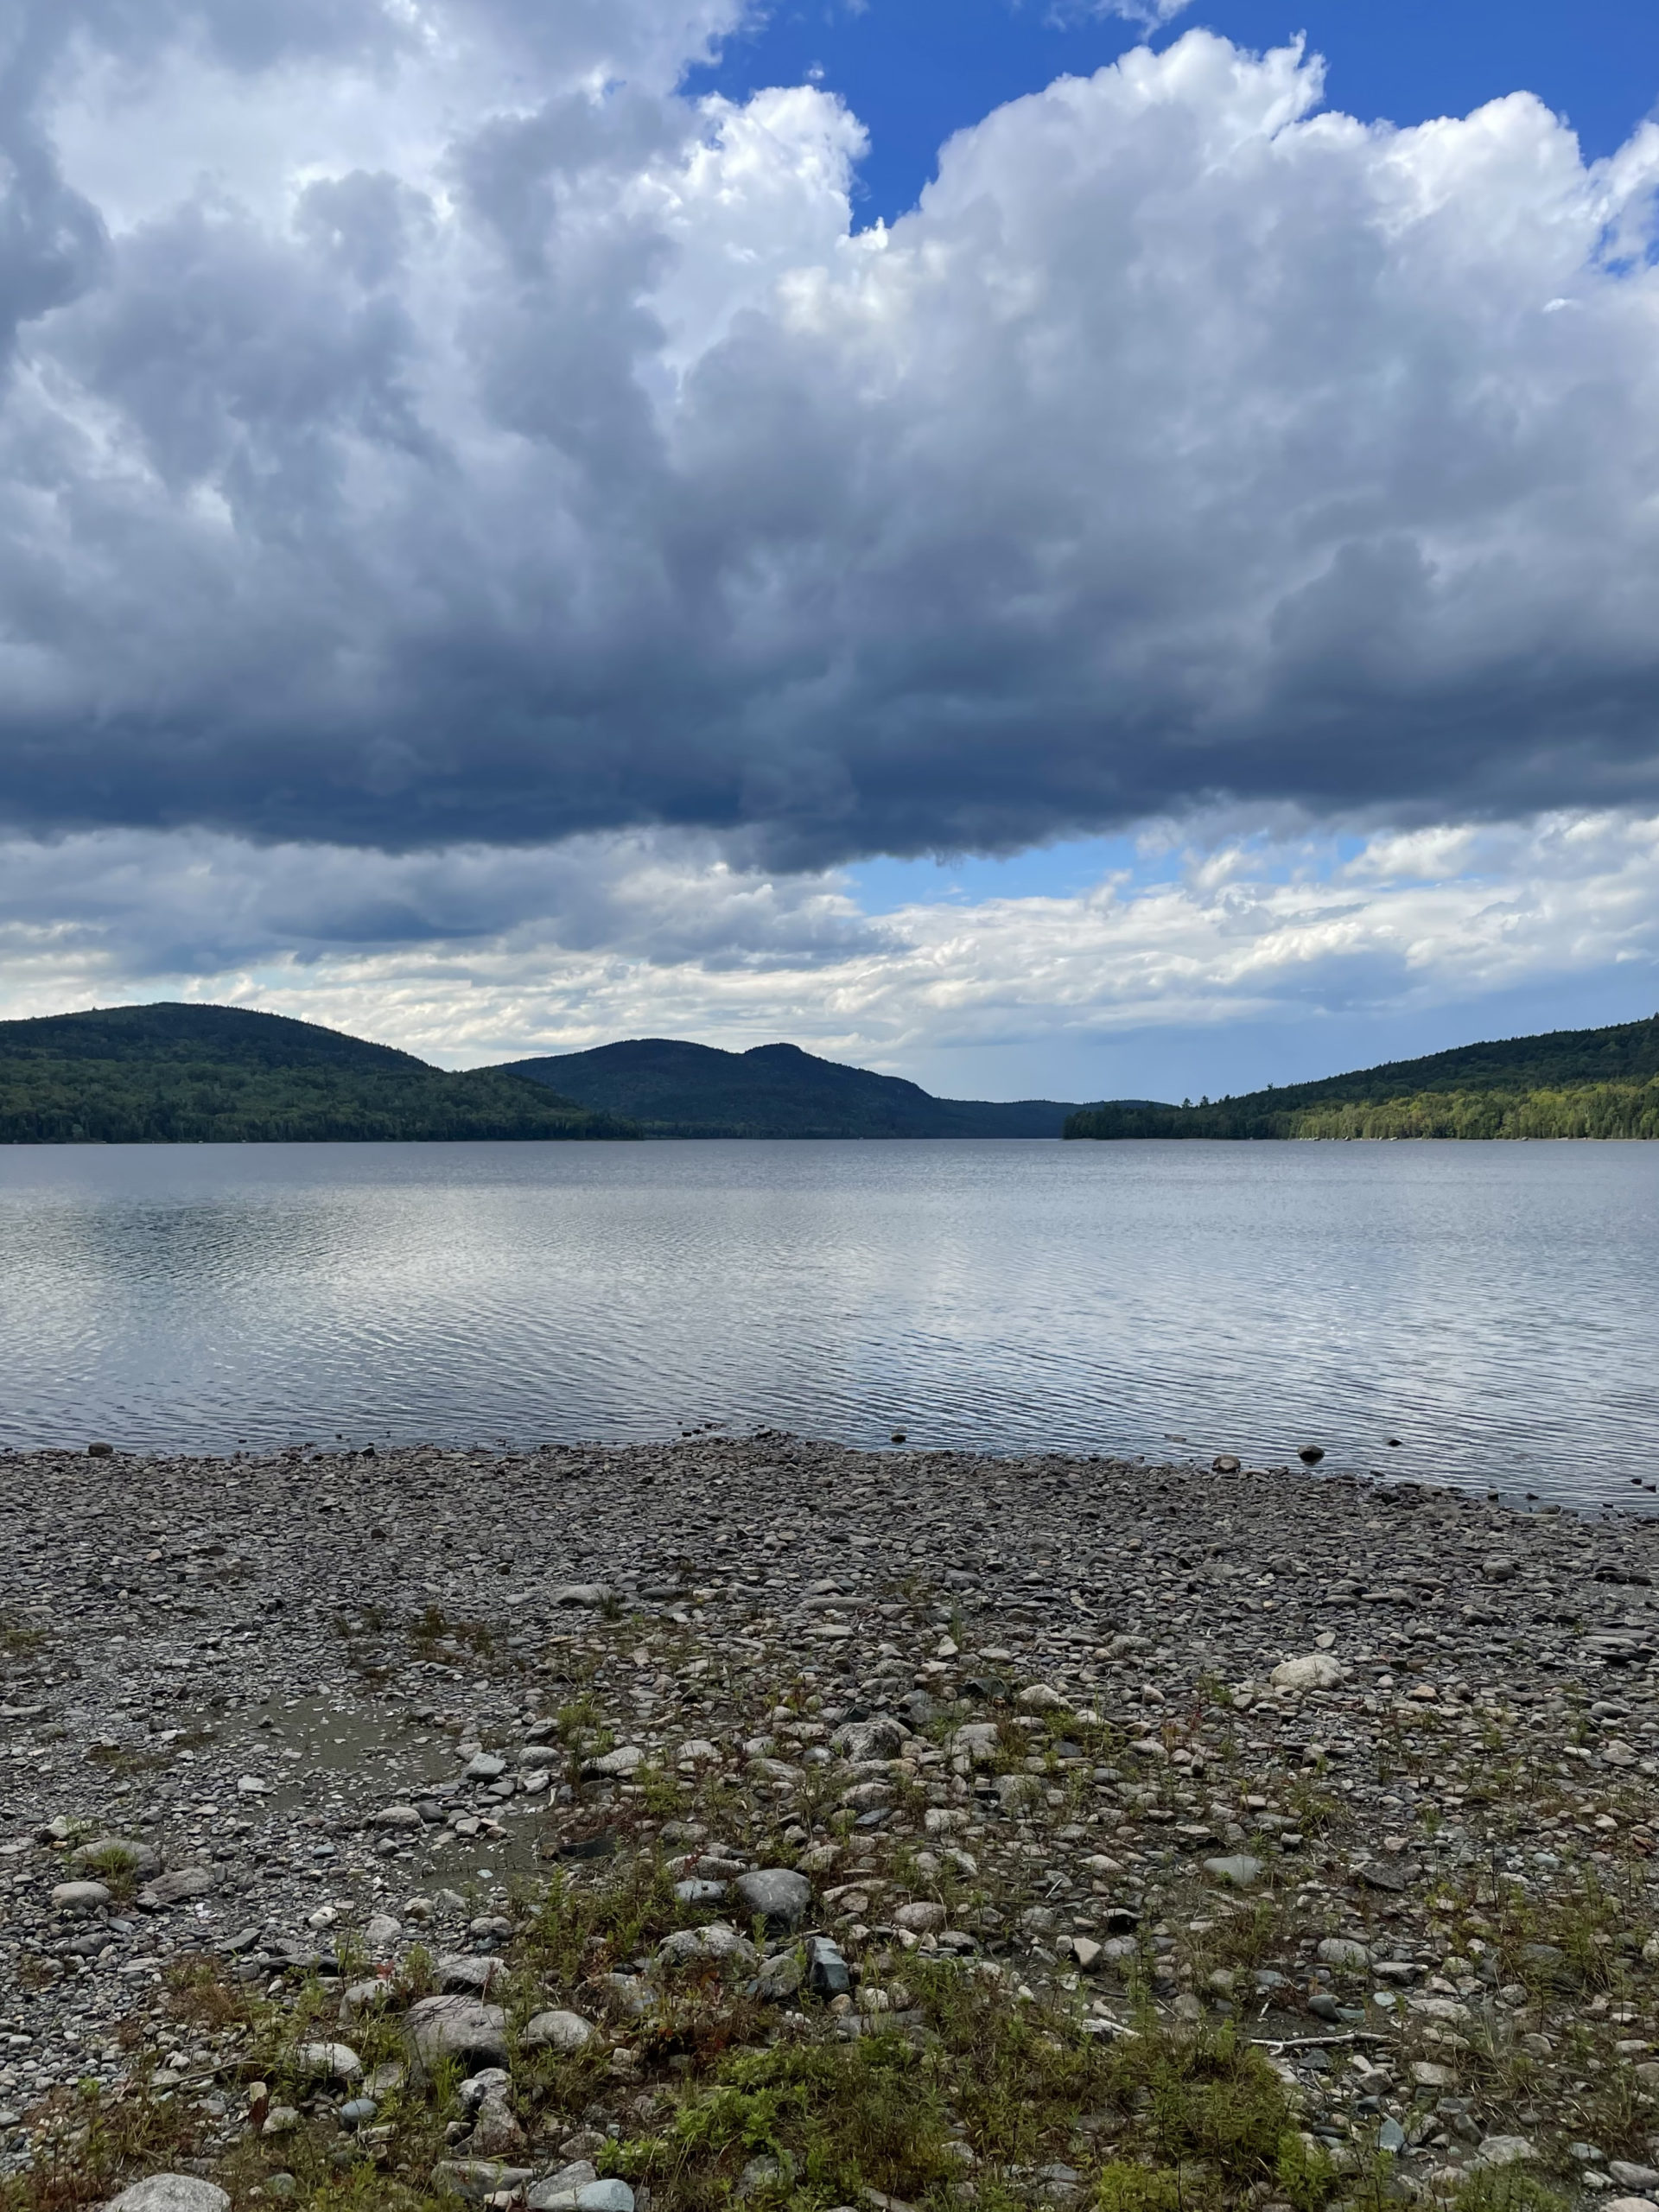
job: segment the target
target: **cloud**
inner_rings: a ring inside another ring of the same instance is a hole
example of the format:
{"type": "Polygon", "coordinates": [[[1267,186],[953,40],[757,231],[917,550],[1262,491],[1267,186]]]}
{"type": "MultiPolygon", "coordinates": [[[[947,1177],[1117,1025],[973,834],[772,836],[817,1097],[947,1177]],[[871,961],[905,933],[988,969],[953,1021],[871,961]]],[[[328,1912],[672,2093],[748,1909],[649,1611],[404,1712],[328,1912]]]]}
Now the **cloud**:
{"type": "MultiPolygon", "coordinates": [[[[632,1034],[689,1034],[736,1048],[785,1037],[836,1058],[907,1071],[1001,1046],[1031,1054],[1161,1030],[1211,1031],[1345,1015],[1395,1017],[1624,971],[1635,1012],[1652,1002],[1659,961],[1659,817],[1555,816],[1525,828],[1380,834],[1348,851],[1305,834],[1241,838],[1220,823],[1204,844],[1147,838],[1155,877],[1119,870],[1076,894],[918,902],[871,920],[838,874],[779,876],[732,868],[702,836],[632,834],[506,855],[479,849],[400,856],[245,843],[210,834],[105,831],[0,848],[0,960],[8,1014],[174,995],[254,1004],[372,1035],[454,1065],[585,1046],[632,1034]]],[[[1030,1075],[1009,1070],[1001,1089],[1031,1088],[1030,1075]]]]}
{"type": "Polygon", "coordinates": [[[1255,58],[1203,31],[1002,108],[950,141],[919,207],[889,229],[855,232],[849,195],[863,133],[837,101],[810,86],[694,103],[676,90],[686,63],[736,26],[740,0],[367,0],[272,10],[245,0],[19,0],[0,104],[0,816],[27,836],[166,830],[382,851],[507,848],[664,828],[715,838],[734,868],[819,868],[872,851],[996,850],[1218,804],[1408,825],[1652,804],[1656,793],[1659,381],[1654,256],[1659,128],[1587,168],[1567,128],[1525,94],[1408,131],[1321,112],[1319,67],[1294,48],[1255,58]]]}
{"type": "Polygon", "coordinates": [[[1131,22],[1150,32],[1163,27],[1185,11],[1192,0],[1058,0],[1049,11],[1050,21],[1065,26],[1091,18],[1114,17],[1131,22]]]}

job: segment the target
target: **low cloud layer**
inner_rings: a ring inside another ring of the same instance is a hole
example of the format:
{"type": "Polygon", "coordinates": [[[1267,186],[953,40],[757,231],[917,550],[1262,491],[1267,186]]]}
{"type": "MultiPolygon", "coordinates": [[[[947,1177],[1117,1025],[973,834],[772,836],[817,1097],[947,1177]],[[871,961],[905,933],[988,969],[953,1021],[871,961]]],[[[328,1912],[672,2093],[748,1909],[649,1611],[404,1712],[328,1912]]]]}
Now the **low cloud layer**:
{"type": "Polygon", "coordinates": [[[1043,1087],[1033,1067],[1087,1071],[1090,1049],[1154,1030],[1202,1032],[1192,1087],[1226,1060],[1226,1033],[1241,1026],[1401,1020],[1532,988],[1627,975],[1633,1015],[1659,1001],[1659,818],[1559,816],[1523,829],[1381,834],[1343,855],[1322,841],[1215,836],[1203,845],[1148,846],[1140,874],[1117,873],[1076,895],[918,903],[874,919],[861,914],[843,879],[743,873],[683,833],[594,841],[544,852],[391,856],[121,830],[0,849],[0,957],[8,1014],[174,995],[248,1003],[372,1035],[451,1065],[582,1048],[625,1035],[687,1034],[737,1049],[783,1036],[833,1057],[952,1083],[953,1065],[1005,1096],[1043,1087]]]}
{"type": "MultiPolygon", "coordinates": [[[[663,829],[715,841],[738,879],[880,852],[1003,849],[1224,801],[1403,824],[1654,804],[1659,689],[1659,277],[1654,270],[1659,129],[1587,169],[1567,129],[1526,95],[1407,132],[1318,112],[1319,67],[1294,51],[1254,59],[1203,32],[1004,108],[950,143],[921,207],[890,229],[854,233],[848,195],[863,140],[855,118],[810,87],[691,105],[674,91],[683,65],[736,24],[740,0],[338,0],[274,9],[245,0],[16,0],[0,54],[0,815],[25,837],[159,830],[323,846],[306,898],[349,914],[430,897],[447,942],[499,920],[521,877],[454,859],[385,877],[365,853],[533,846],[663,829]]],[[[820,893],[770,893],[785,935],[820,893]]],[[[1074,923],[1110,938],[1111,901],[1074,923]]]]}

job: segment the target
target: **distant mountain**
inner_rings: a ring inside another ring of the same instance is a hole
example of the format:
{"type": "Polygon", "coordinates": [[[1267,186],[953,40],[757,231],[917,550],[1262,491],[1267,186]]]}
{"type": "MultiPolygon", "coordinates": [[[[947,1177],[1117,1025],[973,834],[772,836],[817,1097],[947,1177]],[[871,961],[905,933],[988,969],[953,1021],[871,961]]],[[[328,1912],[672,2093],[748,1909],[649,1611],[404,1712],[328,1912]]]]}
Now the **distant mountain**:
{"type": "Polygon", "coordinates": [[[677,1039],[623,1041],[586,1052],[510,1063],[498,1072],[546,1084],[585,1106],[629,1117],[649,1136],[775,1138],[1058,1138],[1074,1108],[1057,1102],[979,1103],[937,1099],[912,1083],[817,1058],[786,1043],[761,1046],[740,1053],[677,1039]]]}
{"type": "Polygon", "coordinates": [[[0,1143],[207,1142],[617,1138],[639,1135],[626,1123],[496,1071],[448,1074],[403,1052],[305,1022],[236,1007],[165,1003],[0,1022],[0,1143]]]}
{"type": "Polygon", "coordinates": [[[1309,1083],[1179,1107],[1113,1103],[1080,1109],[1067,1119],[1064,1134],[1073,1138],[1195,1137],[1231,1139],[1446,1137],[1451,1138],[1659,1138],[1659,1015],[1622,1025],[1480,1043],[1309,1083]]]}

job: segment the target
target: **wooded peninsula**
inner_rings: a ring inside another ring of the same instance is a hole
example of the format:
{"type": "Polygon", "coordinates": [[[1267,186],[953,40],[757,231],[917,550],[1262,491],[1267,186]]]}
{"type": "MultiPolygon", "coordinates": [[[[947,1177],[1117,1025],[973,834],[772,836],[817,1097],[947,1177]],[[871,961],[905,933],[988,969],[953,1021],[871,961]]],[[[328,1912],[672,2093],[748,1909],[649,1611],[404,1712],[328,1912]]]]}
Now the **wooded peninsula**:
{"type": "Polygon", "coordinates": [[[1659,1137],[1659,1016],[1622,1025],[1478,1044],[1311,1083],[1176,1106],[1120,1101],[1082,1109],[1066,1118],[1066,1138],[1344,1139],[1649,1139],[1659,1137]]]}

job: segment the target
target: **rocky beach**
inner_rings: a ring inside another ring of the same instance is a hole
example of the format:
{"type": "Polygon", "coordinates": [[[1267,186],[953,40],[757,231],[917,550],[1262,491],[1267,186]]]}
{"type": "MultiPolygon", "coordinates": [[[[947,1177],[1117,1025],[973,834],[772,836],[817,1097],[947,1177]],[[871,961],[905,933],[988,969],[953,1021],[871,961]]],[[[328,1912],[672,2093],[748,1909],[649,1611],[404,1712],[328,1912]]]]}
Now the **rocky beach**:
{"type": "Polygon", "coordinates": [[[854,1451],[768,1432],[629,1448],[302,1450],[226,1459],[11,1452],[0,1459],[6,1545],[0,1600],[0,2204],[50,2212],[123,2199],[130,2212],[211,2212],[266,2202],[396,2208],[484,2202],[544,2212],[710,2212],[717,2205],[1053,2207],[1160,2212],[1237,2204],[1298,2212],[1401,2201],[1651,2211],[1659,2187],[1659,1909],[1652,1872],[1659,1735],[1652,1586],[1659,1522],[1280,1467],[854,1451]]]}

